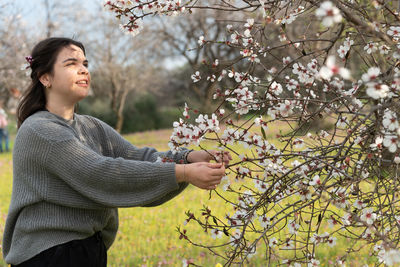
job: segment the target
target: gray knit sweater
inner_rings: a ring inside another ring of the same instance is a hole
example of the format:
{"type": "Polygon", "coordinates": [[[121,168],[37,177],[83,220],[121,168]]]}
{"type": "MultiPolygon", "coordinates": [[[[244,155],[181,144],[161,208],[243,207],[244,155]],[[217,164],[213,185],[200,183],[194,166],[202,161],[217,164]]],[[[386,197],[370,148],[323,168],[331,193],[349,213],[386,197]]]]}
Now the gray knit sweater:
{"type": "Polygon", "coordinates": [[[175,163],[164,163],[157,161],[158,157],[169,158],[176,162],[182,162],[183,152],[174,155],[170,152],[161,153],[152,148],[137,148],[124,139],[113,129],[102,121],[89,116],[74,114],[74,119],[70,121],[46,111],[39,111],[26,119],[18,131],[13,152],[13,185],[11,202],[5,227],[2,248],[5,261],[11,264],[18,264],[27,260],[46,249],[76,239],[83,239],[92,235],[97,231],[101,231],[107,250],[115,239],[118,227],[118,207],[151,206],[159,205],[171,199],[182,191],[188,185],[185,183],[177,184],[175,174],[175,163]]]}

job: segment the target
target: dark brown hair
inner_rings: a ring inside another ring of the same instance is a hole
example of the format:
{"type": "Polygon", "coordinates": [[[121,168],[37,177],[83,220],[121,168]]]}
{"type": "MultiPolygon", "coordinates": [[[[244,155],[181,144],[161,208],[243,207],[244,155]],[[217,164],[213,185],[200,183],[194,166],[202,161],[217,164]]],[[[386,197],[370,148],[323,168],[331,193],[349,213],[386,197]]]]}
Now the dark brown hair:
{"type": "Polygon", "coordinates": [[[58,37],[52,37],[41,41],[34,47],[31,54],[32,60],[30,65],[31,71],[31,83],[23,95],[17,108],[18,128],[21,126],[25,119],[40,110],[45,110],[46,102],[45,89],[39,78],[45,73],[53,74],[53,68],[58,55],[62,48],[74,45],[82,49],[82,50],[85,55],[85,50],[83,44],[70,38],[58,37]]]}

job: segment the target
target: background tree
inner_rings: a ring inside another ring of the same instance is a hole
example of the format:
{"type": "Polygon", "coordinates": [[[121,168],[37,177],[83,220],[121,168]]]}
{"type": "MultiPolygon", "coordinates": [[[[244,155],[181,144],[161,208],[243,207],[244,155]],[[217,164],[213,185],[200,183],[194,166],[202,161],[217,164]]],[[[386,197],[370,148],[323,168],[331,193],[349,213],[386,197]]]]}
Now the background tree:
{"type": "MultiPolygon", "coordinates": [[[[206,46],[202,49],[198,49],[206,43],[198,38],[206,36],[211,40],[224,40],[226,23],[232,20],[230,16],[224,12],[217,10],[206,10],[198,11],[196,10],[189,14],[177,17],[162,18],[158,17],[153,19],[154,23],[150,24],[151,29],[160,41],[160,43],[150,43],[162,57],[170,57],[178,59],[184,62],[184,66],[181,70],[185,83],[180,94],[184,93],[190,104],[196,104],[199,110],[210,110],[213,105],[212,95],[216,88],[217,84],[215,76],[219,75],[222,69],[233,61],[239,56],[233,48],[225,46],[206,46]],[[204,79],[194,83],[189,77],[188,72],[193,72],[200,69],[203,69],[203,75],[207,75],[208,79],[204,79]],[[207,67],[212,65],[212,69],[207,67]]],[[[241,13],[234,19],[241,19],[241,13]]]]}
{"type": "Polygon", "coordinates": [[[150,92],[154,93],[158,91],[162,83],[161,67],[156,62],[151,50],[146,48],[146,44],[153,35],[145,32],[134,42],[126,35],[119,31],[114,30],[119,25],[105,14],[94,19],[97,23],[91,23],[91,35],[93,39],[86,41],[89,53],[94,62],[92,71],[93,79],[92,88],[94,96],[97,98],[109,99],[109,105],[116,118],[115,129],[120,132],[122,129],[124,121],[124,110],[128,97],[136,97],[146,92],[150,92]]]}
{"type": "MultiPolygon", "coordinates": [[[[29,55],[29,46],[30,42],[29,34],[24,27],[24,22],[17,9],[15,12],[6,14],[2,13],[1,15],[0,28],[0,54],[2,59],[0,62],[0,99],[2,99],[4,103],[8,103],[10,98],[12,97],[12,89],[16,88],[20,90],[27,85],[26,72],[20,69],[24,63],[25,57],[29,55]],[[21,61],[14,60],[19,57],[21,61]]],[[[9,6],[13,4],[7,2],[2,5],[9,6]]]]}

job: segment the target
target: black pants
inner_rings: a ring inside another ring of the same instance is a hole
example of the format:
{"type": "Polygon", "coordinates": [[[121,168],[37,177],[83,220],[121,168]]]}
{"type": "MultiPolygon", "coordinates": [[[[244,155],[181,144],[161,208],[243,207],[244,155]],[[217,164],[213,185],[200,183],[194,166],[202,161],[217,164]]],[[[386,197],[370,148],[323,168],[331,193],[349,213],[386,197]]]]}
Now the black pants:
{"type": "Polygon", "coordinates": [[[90,237],[82,240],[75,240],[52,247],[44,251],[30,259],[18,265],[11,265],[11,267],[106,267],[107,263],[107,252],[100,231],[90,237]]]}

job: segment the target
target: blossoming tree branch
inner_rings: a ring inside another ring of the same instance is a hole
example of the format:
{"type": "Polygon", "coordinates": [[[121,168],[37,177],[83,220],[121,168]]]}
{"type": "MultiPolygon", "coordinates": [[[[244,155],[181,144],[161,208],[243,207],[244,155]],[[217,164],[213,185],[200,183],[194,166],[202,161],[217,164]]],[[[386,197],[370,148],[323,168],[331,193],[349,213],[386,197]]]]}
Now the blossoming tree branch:
{"type": "Polygon", "coordinates": [[[209,40],[206,33],[198,38],[198,49],[208,46],[228,46],[237,50],[236,58],[219,58],[205,59],[204,63],[213,74],[204,76],[200,69],[191,76],[194,83],[206,80],[218,88],[214,94],[216,109],[206,114],[196,114],[193,108],[185,106],[182,118],[175,123],[169,146],[174,150],[193,145],[201,147],[204,142],[211,142],[220,149],[236,154],[236,159],[228,168],[222,184],[213,194],[226,200],[226,215],[217,217],[210,207],[205,207],[198,216],[188,210],[186,223],[196,223],[215,239],[215,243],[200,244],[183,228],[179,228],[180,236],[194,245],[206,248],[223,260],[226,266],[237,264],[244,265],[251,257],[263,255],[266,265],[315,266],[331,264],[341,266],[352,262],[353,255],[362,252],[369,256],[369,264],[394,266],[400,264],[399,164],[400,130],[398,119],[400,108],[400,82],[398,65],[400,57],[400,21],[398,1],[333,0],[329,1],[238,0],[234,1],[155,0],[113,1],[105,2],[105,7],[116,15],[124,32],[134,35],[139,33],[148,16],[177,16],[207,9],[218,9],[232,14],[232,21],[226,21],[226,38],[221,40],[209,40]],[[336,249],[333,258],[321,258],[321,250],[336,249]],[[235,14],[247,14],[247,21],[235,21],[235,14]],[[276,135],[276,127],[282,128],[276,135]]]}

